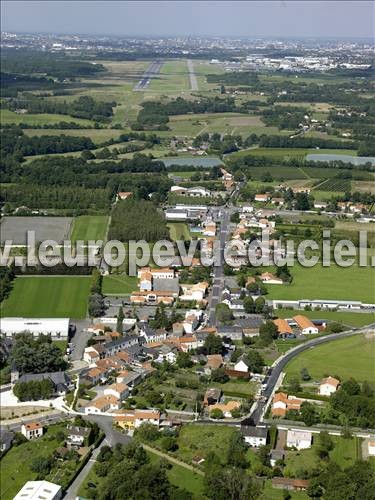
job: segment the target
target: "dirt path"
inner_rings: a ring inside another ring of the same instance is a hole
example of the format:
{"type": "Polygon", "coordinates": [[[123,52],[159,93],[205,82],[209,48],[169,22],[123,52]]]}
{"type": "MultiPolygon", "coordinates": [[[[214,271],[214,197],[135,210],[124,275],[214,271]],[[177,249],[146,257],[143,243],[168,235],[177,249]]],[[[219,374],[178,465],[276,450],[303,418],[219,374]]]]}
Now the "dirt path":
{"type": "Polygon", "coordinates": [[[162,452],[145,444],[141,444],[145,450],[155,454],[177,465],[181,466],[202,476],[204,476],[204,472],[188,464],[168,455],[168,454],[162,452]]]}

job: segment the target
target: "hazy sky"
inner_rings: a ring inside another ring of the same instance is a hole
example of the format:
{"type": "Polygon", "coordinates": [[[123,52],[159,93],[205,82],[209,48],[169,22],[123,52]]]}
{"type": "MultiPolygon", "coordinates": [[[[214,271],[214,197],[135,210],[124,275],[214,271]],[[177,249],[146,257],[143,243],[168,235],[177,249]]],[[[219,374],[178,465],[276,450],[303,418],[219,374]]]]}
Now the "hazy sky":
{"type": "Polygon", "coordinates": [[[156,1],[33,1],[1,0],[2,31],[103,34],[132,35],[184,35],[271,36],[317,36],[374,37],[374,3],[370,1],[291,1],[287,0],[238,2],[204,1],[183,2],[177,1],[162,2],[156,1]]]}

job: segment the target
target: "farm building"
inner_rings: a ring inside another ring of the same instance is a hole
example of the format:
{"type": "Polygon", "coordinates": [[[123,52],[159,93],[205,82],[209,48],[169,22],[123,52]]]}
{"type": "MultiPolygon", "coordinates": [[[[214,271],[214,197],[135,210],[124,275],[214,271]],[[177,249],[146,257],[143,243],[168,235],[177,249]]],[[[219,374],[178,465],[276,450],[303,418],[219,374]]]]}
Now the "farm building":
{"type": "Polygon", "coordinates": [[[67,339],[69,332],[69,318],[32,318],[10,317],[5,317],[0,320],[0,332],[6,336],[11,337],[19,333],[28,332],[35,337],[39,337],[41,335],[50,335],[52,339],[67,339]]]}

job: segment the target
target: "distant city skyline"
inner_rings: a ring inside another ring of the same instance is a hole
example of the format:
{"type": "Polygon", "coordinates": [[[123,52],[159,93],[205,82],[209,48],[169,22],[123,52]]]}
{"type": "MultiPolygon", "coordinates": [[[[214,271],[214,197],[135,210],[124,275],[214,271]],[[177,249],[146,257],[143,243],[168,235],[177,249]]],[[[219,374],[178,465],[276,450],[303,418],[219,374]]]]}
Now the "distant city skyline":
{"type": "Polygon", "coordinates": [[[279,0],[262,2],[254,1],[243,2],[211,1],[184,2],[117,1],[11,1],[3,0],[1,4],[2,31],[9,31],[29,33],[81,34],[94,35],[141,36],[196,36],[310,38],[374,38],[374,3],[370,1],[297,1],[279,0]]]}

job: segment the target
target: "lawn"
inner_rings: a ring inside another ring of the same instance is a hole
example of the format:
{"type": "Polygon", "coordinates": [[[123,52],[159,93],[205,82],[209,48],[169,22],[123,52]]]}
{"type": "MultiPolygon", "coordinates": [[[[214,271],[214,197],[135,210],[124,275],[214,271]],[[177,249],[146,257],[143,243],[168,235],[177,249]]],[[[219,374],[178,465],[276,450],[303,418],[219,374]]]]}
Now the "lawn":
{"type": "Polygon", "coordinates": [[[83,240],[86,242],[89,240],[104,240],[108,223],[108,216],[79,216],[74,219],[73,227],[71,237],[71,242],[75,242],[78,240],[83,240]]]}
{"type": "Polygon", "coordinates": [[[330,322],[339,322],[346,325],[353,327],[360,327],[368,325],[375,322],[375,313],[361,313],[341,311],[327,311],[323,310],[317,311],[302,311],[283,309],[276,309],[276,315],[281,318],[290,318],[298,314],[302,314],[312,319],[324,319],[330,322]]]}
{"type": "Polygon", "coordinates": [[[329,267],[324,267],[319,263],[310,268],[302,266],[296,263],[294,266],[289,268],[293,278],[293,282],[289,285],[269,285],[267,299],[281,299],[285,300],[314,299],[355,300],[371,303],[375,302],[375,284],[374,269],[369,267],[360,267],[356,263],[349,267],[341,267],[333,264],[329,267]],[[348,286],[352,284],[355,286],[348,286]]]}
{"type": "Polygon", "coordinates": [[[138,278],[134,276],[130,276],[123,274],[115,274],[103,277],[102,291],[104,295],[123,295],[128,294],[137,289],[138,285],[138,278]]]}
{"type": "Polygon", "coordinates": [[[328,374],[333,375],[337,375],[344,380],[352,377],[360,381],[367,380],[375,384],[375,340],[366,338],[362,333],[357,335],[339,340],[335,340],[312,348],[300,354],[287,364],[285,369],[286,375],[286,381],[299,376],[302,368],[306,368],[313,379],[318,381],[328,374]]]}
{"type": "MultiPolygon", "coordinates": [[[[1,478],[0,495],[2,500],[11,500],[28,480],[37,480],[38,474],[29,470],[29,465],[36,456],[50,456],[56,448],[62,444],[51,438],[58,432],[66,429],[66,424],[60,424],[52,425],[48,427],[48,431],[45,436],[37,440],[24,443],[18,446],[13,446],[1,460],[1,478]]],[[[46,479],[52,481],[52,478],[48,477],[46,479]]]]}
{"type": "Polygon", "coordinates": [[[197,456],[206,457],[208,453],[215,452],[223,463],[226,463],[229,444],[231,437],[235,431],[233,427],[221,425],[210,425],[189,424],[182,426],[178,439],[179,448],[175,453],[176,457],[187,463],[191,463],[192,457],[197,456]],[[220,443],[220,447],[218,449],[218,443],[220,443]]]}
{"type": "MultiPolygon", "coordinates": [[[[184,489],[192,493],[194,499],[201,499],[203,496],[203,491],[204,487],[203,482],[203,477],[200,475],[182,466],[170,462],[172,468],[167,470],[167,476],[172,485],[174,485],[184,489]]],[[[147,451],[148,456],[149,456],[152,463],[160,461],[160,457],[152,452],[147,451]]]]}
{"type": "MultiPolygon", "coordinates": [[[[300,470],[310,470],[322,464],[316,452],[317,443],[319,439],[317,434],[313,434],[313,444],[311,448],[299,451],[287,451],[286,462],[286,466],[284,470],[284,475],[291,477],[300,477],[300,470]]],[[[356,449],[356,438],[346,439],[339,437],[331,436],[334,443],[334,447],[329,454],[331,459],[343,468],[353,465],[357,458],[356,449]]]]}
{"type": "Polygon", "coordinates": [[[17,277],[10,295],[2,305],[1,310],[1,315],[5,317],[7,316],[39,318],[48,317],[67,317],[77,319],[81,319],[86,317],[87,305],[87,299],[91,282],[90,277],[82,276],[76,276],[56,277],[44,276],[42,277],[17,277]]]}
{"type": "Polygon", "coordinates": [[[168,230],[169,228],[170,236],[171,240],[175,241],[182,240],[187,241],[191,239],[191,237],[189,229],[186,223],[171,223],[167,224],[168,230]]]}

